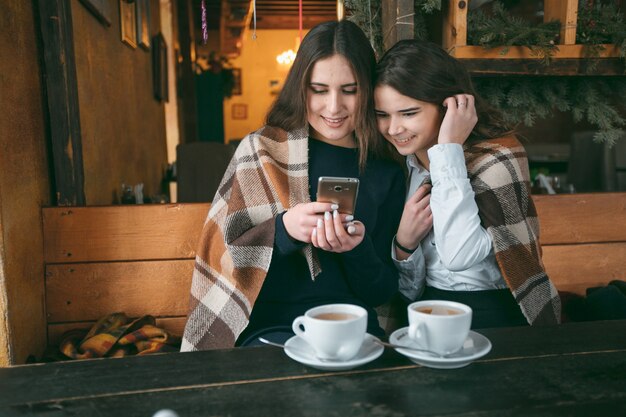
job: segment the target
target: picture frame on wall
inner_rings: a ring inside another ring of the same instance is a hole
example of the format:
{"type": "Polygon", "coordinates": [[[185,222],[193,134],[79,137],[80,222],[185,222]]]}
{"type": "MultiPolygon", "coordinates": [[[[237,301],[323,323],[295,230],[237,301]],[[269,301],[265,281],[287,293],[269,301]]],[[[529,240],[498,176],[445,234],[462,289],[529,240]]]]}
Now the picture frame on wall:
{"type": "Polygon", "coordinates": [[[137,47],[137,25],[136,16],[137,12],[136,7],[136,2],[134,1],[130,3],[125,0],[119,0],[120,14],[120,22],[121,38],[122,42],[126,44],[133,49],[137,47]]]}
{"type": "Polygon", "coordinates": [[[111,26],[111,15],[110,0],[80,0],[84,7],[88,9],[100,22],[106,26],[111,26]]]}
{"type": "Polygon", "coordinates": [[[137,11],[136,9],[137,22],[136,26],[137,30],[137,42],[139,46],[145,50],[150,50],[150,4],[149,0],[135,0],[137,11]]]}
{"type": "Polygon", "coordinates": [[[159,33],[152,38],[152,58],[153,80],[153,91],[155,100],[167,102],[169,98],[168,91],[168,71],[167,50],[167,46],[165,39],[161,33],[159,33]]]}
{"type": "Polygon", "coordinates": [[[247,119],[247,112],[248,108],[247,104],[239,103],[234,103],[231,107],[231,115],[232,119],[237,120],[243,120],[247,119]]]}

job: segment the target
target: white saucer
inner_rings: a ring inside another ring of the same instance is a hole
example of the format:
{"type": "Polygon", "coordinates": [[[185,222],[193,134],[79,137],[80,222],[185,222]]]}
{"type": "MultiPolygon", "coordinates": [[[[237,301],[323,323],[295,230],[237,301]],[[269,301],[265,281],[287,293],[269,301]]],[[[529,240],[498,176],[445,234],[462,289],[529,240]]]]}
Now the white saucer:
{"type": "MultiPolygon", "coordinates": [[[[486,355],[491,349],[492,345],[488,338],[474,331],[470,331],[462,349],[455,353],[444,358],[440,358],[425,352],[420,352],[399,348],[394,349],[399,353],[407,357],[412,361],[423,366],[440,369],[451,369],[460,368],[468,365],[473,361],[486,355]]],[[[420,346],[408,337],[408,326],[394,331],[389,338],[390,343],[411,347],[419,348],[420,346]]]]}
{"type": "Polygon", "coordinates": [[[321,361],[316,357],[313,349],[308,343],[298,336],[293,336],[286,342],[284,351],[287,356],[305,365],[318,369],[336,371],[351,369],[377,359],[384,352],[384,347],[374,342],[375,337],[367,333],[359,351],[355,357],[348,361],[339,361],[335,362],[321,361]]]}

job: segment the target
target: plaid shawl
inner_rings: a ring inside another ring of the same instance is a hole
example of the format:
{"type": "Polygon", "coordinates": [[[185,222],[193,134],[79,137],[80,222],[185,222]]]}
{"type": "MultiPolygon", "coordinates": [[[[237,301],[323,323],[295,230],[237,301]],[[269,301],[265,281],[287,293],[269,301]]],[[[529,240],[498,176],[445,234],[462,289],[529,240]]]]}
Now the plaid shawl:
{"type": "Polygon", "coordinates": [[[515,137],[497,139],[468,144],[464,148],[468,173],[475,195],[481,221],[493,240],[496,259],[503,276],[507,284],[525,316],[530,324],[555,324],[560,322],[561,306],[557,290],[546,274],[541,258],[541,248],[539,242],[539,223],[535,207],[530,194],[530,187],[527,156],[523,147],[515,137]]]}
{"type": "MultiPolygon", "coordinates": [[[[266,126],[245,137],[237,149],[219,186],[204,225],[196,255],[196,261],[192,279],[189,314],[184,333],[181,351],[188,351],[232,347],[239,335],[247,326],[252,308],[266,276],[272,257],[276,215],[296,204],[310,201],[308,185],[308,128],[289,132],[276,128],[266,126]]],[[[321,271],[310,244],[303,249],[312,278],[321,271]]]]}
{"type": "Polygon", "coordinates": [[[149,315],[130,320],[124,313],[120,312],[103,317],[87,332],[81,329],[71,330],[63,335],[59,348],[65,357],[73,359],[81,359],[107,357],[120,357],[128,355],[142,355],[159,352],[172,352],[178,350],[180,343],[180,337],[172,335],[163,329],[156,327],[155,317],[149,315]]]}

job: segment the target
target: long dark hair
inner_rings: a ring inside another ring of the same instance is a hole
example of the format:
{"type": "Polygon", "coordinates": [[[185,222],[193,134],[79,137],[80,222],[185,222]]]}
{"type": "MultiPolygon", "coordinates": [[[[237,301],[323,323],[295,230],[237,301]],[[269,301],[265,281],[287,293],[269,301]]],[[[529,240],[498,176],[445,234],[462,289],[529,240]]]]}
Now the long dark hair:
{"type": "Polygon", "coordinates": [[[476,141],[501,137],[512,133],[511,129],[506,126],[498,112],[492,108],[476,94],[469,73],[462,63],[451,56],[435,43],[415,40],[403,40],[398,42],[383,55],[376,68],[375,81],[375,86],[388,85],[403,95],[418,100],[441,106],[444,100],[456,94],[470,94],[474,96],[478,118],[478,121],[467,141],[476,141]]]}
{"type": "Polygon", "coordinates": [[[293,64],[288,74],[283,87],[268,113],[266,119],[267,124],[289,131],[307,126],[306,97],[313,67],[316,62],[339,54],[348,61],[357,82],[357,103],[355,118],[355,133],[359,155],[359,166],[363,169],[369,153],[379,155],[386,152],[379,142],[374,109],[372,81],[376,62],[373,49],[361,29],[355,24],[346,20],[325,22],[317,25],[309,31],[302,41],[293,64]]]}

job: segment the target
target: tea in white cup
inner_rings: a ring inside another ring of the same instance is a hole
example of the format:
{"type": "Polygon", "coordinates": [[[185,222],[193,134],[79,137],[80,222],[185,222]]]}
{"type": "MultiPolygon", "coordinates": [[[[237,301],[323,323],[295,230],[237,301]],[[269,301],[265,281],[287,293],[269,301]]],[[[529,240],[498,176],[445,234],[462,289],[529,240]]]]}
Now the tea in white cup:
{"type": "Polygon", "coordinates": [[[367,311],[359,306],[348,304],[329,304],[310,309],[302,316],[297,317],[292,324],[293,331],[313,348],[318,358],[326,360],[347,361],[355,357],[359,350],[365,337],[367,326],[367,311]]]}
{"type": "Polygon", "coordinates": [[[408,316],[409,324],[408,335],[419,347],[444,355],[451,354],[461,349],[468,336],[472,319],[472,310],[468,305],[450,301],[436,300],[417,301],[408,306],[408,316]]]}

